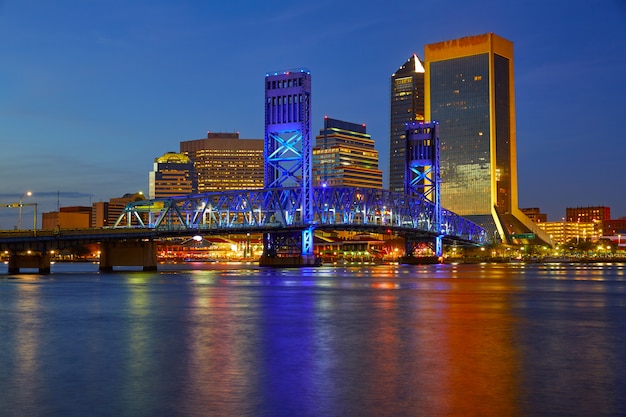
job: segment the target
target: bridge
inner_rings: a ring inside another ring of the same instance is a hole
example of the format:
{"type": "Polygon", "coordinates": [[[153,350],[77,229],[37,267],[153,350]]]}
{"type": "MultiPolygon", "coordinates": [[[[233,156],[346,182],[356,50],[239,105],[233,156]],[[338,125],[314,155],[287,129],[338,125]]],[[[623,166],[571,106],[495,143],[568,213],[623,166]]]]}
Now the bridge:
{"type": "Polygon", "coordinates": [[[9,271],[16,274],[21,268],[35,267],[44,272],[50,269],[49,250],[90,242],[99,242],[101,247],[100,269],[109,270],[116,266],[140,265],[147,269],[156,269],[156,240],[167,237],[240,233],[263,233],[263,253],[259,264],[267,266],[304,266],[317,264],[314,248],[315,231],[342,230],[393,234],[403,237],[406,243],[404,258],[409,263],[416,261],[415,250],[420,243],[427,242],[432,245],[435,256],[441,258],[443,241],[472,245],[486,244],[487,234],[483,228],[440,206],[439,148],[438,123],[407,122],[406,139],[405,193],[369,188],[324,186],[326,180],[312,178],[312,148],[310,138],[310,71],[302,69],[266,74],[264,170],[265,187],[261,189],[212,192],[194,195],[145,200],[129,203],[112,229],[91,229],[76,231],[33,231],[27,234],[11,232],[0,234],[0,249],[10,251],[9,271]]]}
{"type": "Polygon", "coordinates": [[[113,227],[69,230],[32,230],[0,232],[0,250],[12,251],[9,271],[16,273],[22,268],[36,268],[43,272],[49,271],[50,251],[91,243],[101,243],[101,270],[110,270],[115,265],[139,265],[147,269],[156,269],[156,242],[164,238],[255,233],[270,235],[276,232],[282,237],[275,246],[273,256],[280,261],[276,265],[291,265],[300,255],[301,233],[308,230],[329,231],[344,230],[399,235],[405,237],[407,256],[411,256],[416,243],[433,241],[440,236],[449,243],[454,242],[461,245],[478,245],[486,242],[485,230],[451,211],[442,210],[441,221],[437,223],[437,210],[433,203],[416,196],[377,189],[345,187],[313,187],[313,222],[308,224],[302,217],[302,188],[287,188],[214,192],[182,197],[160,198],[129,203],[113,227]]]}
{"type": "Polygon", "coordinates": [[[483,244],[486,238],[484,229],[450,211],[442,210],[440,221],[435,204],[419,197],[380,189],[345,187],[312,187],[313,193],[312,203],[313,209],[311,221],[305,221],[302,211],[302,189],[297,187],[283,188],[214,192],[182,197],[173,197],[132,202],[128,204],[114,227],[153,230],[159,236],[167,236],[199,234],[250,233],[265,233],[309,230],[347,230],[377,233],[397,233],[412,239],[433,239],[441,235],[447,241],[454,241],[464,244],[483,244]]]}

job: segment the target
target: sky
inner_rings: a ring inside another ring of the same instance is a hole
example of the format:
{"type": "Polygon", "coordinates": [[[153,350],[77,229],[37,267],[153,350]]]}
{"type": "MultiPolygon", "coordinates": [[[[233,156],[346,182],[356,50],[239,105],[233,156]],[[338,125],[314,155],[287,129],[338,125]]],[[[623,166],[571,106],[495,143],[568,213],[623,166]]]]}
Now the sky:
{"type": "MultiPolygon", "coordinates": [[[[514,42],[519,207],[538,207],[554,222],[565,216],[565,207],[610,206],[612,218],[626,217],[626,14],[626,0],[520,0],[516,1],[412,0],[219,1],[153,0],[0,0],[0,229],[12,229],[18,223],[16,209],[3,207],[32,191],[22,202],[37,203],[39,212],[56,211],[58,206],[88,205],[138,191],[148,192],[148,176],[156,157],[179,148],[180,141],[204,138],[207,132],[239,132],[241,138],[264,138],[264,80],[266,72],[302,68],[312,71],[312,131],[314,137],[322,126],[324,116],[366,125],[376,144],[386,185],[388,168],[390,76],[414,53],[423,58],[425,44],[490,32],[514,42]]],[[[23,207],[23,228],[29,228],[33,206],[23,207]]]]}

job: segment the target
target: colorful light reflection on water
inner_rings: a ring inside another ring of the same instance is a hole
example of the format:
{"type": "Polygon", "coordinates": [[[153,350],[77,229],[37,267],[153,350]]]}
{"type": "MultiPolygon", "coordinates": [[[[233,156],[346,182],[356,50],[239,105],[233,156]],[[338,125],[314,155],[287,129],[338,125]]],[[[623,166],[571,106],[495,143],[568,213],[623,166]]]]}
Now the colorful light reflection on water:
{"type": "Polygon", "coordinates": [[[96,267],[55,265],[51,275],[0,275],[0,414],[10,416],[422,416],[581,416],[626,414],[626,282],[624,265],[522,265],[334,266],[297,269],[272,269],[246,265],[212,265],[163,266],[159,272],[121,272],[101,274],[96,267]]]}

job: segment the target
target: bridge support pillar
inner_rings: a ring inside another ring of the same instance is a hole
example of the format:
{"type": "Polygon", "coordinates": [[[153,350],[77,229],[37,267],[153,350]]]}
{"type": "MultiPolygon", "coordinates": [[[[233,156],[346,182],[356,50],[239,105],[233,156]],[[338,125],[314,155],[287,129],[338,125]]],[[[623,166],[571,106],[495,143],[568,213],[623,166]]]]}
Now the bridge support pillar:
{"type": "Polygon", "coordinates": [[[440,235],[435,238],[435,256],[439,259],[443,259],[443,237],[444,236],[440,235]]]}
{"type": "Polygon", "coordinates": [[[399,263],[404,264],[434,264],[443,262],[443,257],[442,236],[438,236],[433,239],[424,238],[412,239],[408,236],[405,241],[405,255],[399,258],[399,263]],[[428,247],[426,255],[419,255],[416,253],[419,247],[428,247]]]}
{"type": "Polygon", "coordinates": [[[259,266],[282,267],[295,267],[318,266],[320,259],[315,257],[313,247],[313,234],[312,229],[307,229],[303,232],[265,233],[263,239],[263,254],[260,259],[259,266]]]}
{"type": "Polygon", "coordinates": [[[144,271],[153,271],[157,269],[157,258],[156,243],[152,240],[144,240],[140,241],[118,241],[104,242],[101,244],[100,263],[99,269],[102,271],[112,271],[114,266],[142,266],[144,271]]]}
{"type": "Polygon", "coordinates": [[[50,259],[50,254],[42,253],[20,254],[14,253],[9,256],[8,273],[11,274],[19,274],[22,268],[37,269],[39,274],[46,274],[50,273],[51,266],[50,259]]]}

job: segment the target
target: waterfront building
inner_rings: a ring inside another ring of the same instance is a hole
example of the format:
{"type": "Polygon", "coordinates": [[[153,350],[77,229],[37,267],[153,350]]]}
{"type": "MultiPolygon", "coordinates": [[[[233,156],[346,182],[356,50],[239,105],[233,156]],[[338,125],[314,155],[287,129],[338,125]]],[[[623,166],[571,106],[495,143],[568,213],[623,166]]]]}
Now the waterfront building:
{"type": "Polygon", "coordinates": [[[324,125],[316,139],[316,144],[312,151],[312,180],[314,186],[326,185],[336,187],[361,187],[382,189],[382,173],[378,165],[378,152],[375,148],[374,141],[366,131],[366,126],[325,117],[324,125]]]}
{"type": "Polygon", "coordinates": [[[102,201],[100,202],[95,202],[92,204],[91,227],[93,228],[104,227],[108,226],[108,218],[109,202],[102,201]]]}
{"type": "Polygon", "coordinates": [[[154,160],[154,169],[149,174],[149,198],[151,199],[164,197],[181,196],[192,194],[197,192],[197,180],[193,163],[187,155],[181,153],[169,152],[154,160]]]}
{"type": "Polygon", "coordinates": [[[610,208],[605,206],[590,206],[586,207],[566,208],[566,220],[569,222],[590,222],[594,224],[596,234],[601,235],[603,232],[603,222],[610,220],[610,208]]]}
{"type": "Polygon", "coordinates": [[[264,145],[264,139],[239,139],[239,133],[216,133],[208,132],[207,138],[180,142],[180,152],[188,156],[193,162],[197,178],[197,189],[199,193],[214,191],[253,189],[262,189],[264,184],[264,161],[263,157],[264,145]]]}
{"type": "Polygon", "coordinates": [[[610,207],[602,206],[589,206],[591,207],[586,207],[566,208],[566,220],[569,222],[599,222],[607,220],[610,220],[610,207]]]}
{"type": "Polygon", "coordinates": [[[589,239],[592,241],[596,241],[601,235],[597,228],[595,223],[591,222],[575,222],[562,221],[558,222],[544,222],[537,225],[548,234],[555,243],[564,244],[573,240],[577,242],[589,239]]]}
{"type": "Polygon", "coordinates": [[[425,121],[424,80],[424,65],[417,55],[413,54],[391,77],[390,128],[389,181],[389,191],[404,192],[405,164],[406,123],[413,121],[425,121]]]}
{"type": "Polygon", "coordinates": [[[513,56],[513,43],[492,33],[478,35],[425,45],[425,91],[426,101],[425,114],[426,120],[439,121],[440,131],[441,205],[446,208],[484,227],[493,239],[512,244],[517,235],[538,239],[550,244],[549,237],[539,229],[519,210],[517,177],[513,56]]]}
{"type": "Polygon", "coordinates": [[[72,206],[70,207],[60,207],[58,211],[52,212],[42,213],[42,230],[65,229],[89,228],[91,224],[92,207],[86,206],[72,206]]]}
{"type": "MultiPolygon", "coordinates": [[[[621,243],[621,236],[626,237],[626,218],[622,218],[618,219],[607,219],[602,221],[603,233],[604,236],[620,236],[620,245],[621,243]]],[[[626,238],[623,242],[626,243],[626,238]]]]}
{"type": "Polygon", "coordinates": [[[545,213],[541,213],[540,209],[538,208],[520,208],[521,212],[525,214],[529,219],[535,223],[543,223],[547,222],[547,216],[545,213]]]}
{"type": "Polygon", "coordinates": [[[106,217],[106,226],[114,226],[117,220],[118,220],[127,204],[131,202],[146,200],[146,196],[142,192],[138,192],[133,194],[128,193],[118,198],[111,198],[107,204],[106,217]]]}

